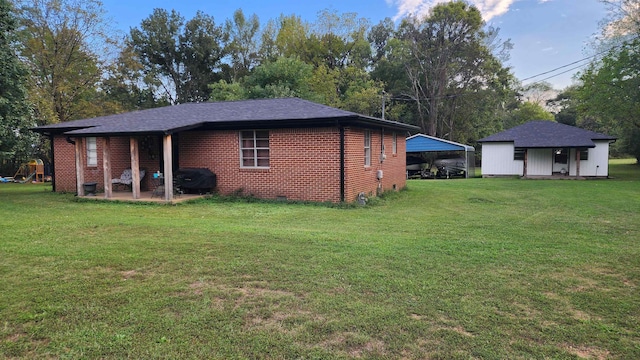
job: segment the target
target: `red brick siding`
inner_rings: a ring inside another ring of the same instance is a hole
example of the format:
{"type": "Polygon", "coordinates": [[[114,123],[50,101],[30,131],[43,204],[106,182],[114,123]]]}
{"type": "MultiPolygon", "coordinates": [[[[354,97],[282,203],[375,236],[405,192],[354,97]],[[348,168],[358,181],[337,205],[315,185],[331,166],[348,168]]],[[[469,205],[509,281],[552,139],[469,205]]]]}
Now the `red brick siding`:
{"type": "Polygon", "coordinates": [[[54,155],[55,183],[56,191],[61,192],[76,192],[75,152],[75,146],[67,142],[65,136],[54,136],[52,145],[55,152],[54,155]]]}
{"type": "MultiPolygon", "coordinates": [[[[56,191],[63,192],[76,192],[75,154],[75,145],[68,143],[65,136],[54,136],[54,150],[56,191]]],[[[111,177],[116,178],[120,177],[125,168],[131,168],[130,145],[130,137],[112,137],[110,141],[110,148],[112,172],[111,177]]],[[[83,142],[82,156],[83,156],[85,182],[96,182],[98,190],[104,190],[103,151],[103,146],[104,142],[103,138],[98,137],[96,142],[97,144],[97,166],[86,166],[86,142],[83,142]]],[[[139,165],[141,169],[145,169],[147,174],[160,170],[160,157],[158,148],[161,139],[153,137],[152,149],[139,147],[139,165]]],[[[150,182],[150,176],[145,175],[141,183],[141,188],[144,190],[149,188],[150,182]]]]}
{"type": "MultiPolygon", "coordinates": [[[[240,168],[239,131],[184,132],[179,134],[179,167],[206,167],[217,175],[217,190],[222,194],[231,194],[241,190],[243,194],[270,199],[285,197],[290,200],[328,201],[340,202],[340,134],[338,128],[311,128],[307,129],[284,129],[270,130],[270,169],[240,168]]],[[[406,151],[404,134],[397,133],[397,155],[392,154],[392,132],[384,131],[384,139],[386,159],[380,163],[381,129],[371,129],[371,167],[364,167],[364,128],[345,128],[345,201],[352,203],[360,192],[375,196],[380,182],[382,191],[404,188],[406,184],[405,165],[406,151]],[[376,170],[383,170],[383,179],[379,182],[376,177],[376,170]]],[[[64,137],[54,136],[56,191],[75,192],[76,186],[74,145],[67,143],[64,137]]],[[[142,189],[148,189],[151,173],[160,170],[161,152],[161,137],[140,138],[139,148],[140,167],[146,170],[147,174],[143,180],[142,189]],[[151,146],[143,146],[143,141],[151,146]]],[[[111,137],[111,156],[112,178],[119,177],[123,170],[130,167],[129,137],[111,137]]],[[[102,161],[103,138],[97,138],[98,166],[84,168],[86,182],[98,182],[98,189],[104,189],[102,161]]],[[[86,165],[86,149],[83,153],[86,165]]]]}
{"type": "Polygon", "coordinates": [[[395,189],[399,190],[406,186],[406,150],[404,134],[397,133],[397,154],[392,154],[392,140],[393,132],[386,130],[384,134],[384,142],[386,159],[380,162],[382,133],[381,129],[371,129],[371,166],[364,167],[364,129],[358,128],[345,128],[345,201],[350,202],[355,201],[359,193],[363,192],[368,196],[376,196],[379,183],[381,192],[395,189]],[[383,170],[383,178],[378,182],[377,175],[377,170],[383,170]]]}
{"type": "Polygon", "coordinates": [[[336,202],[340,201],[340,175],[339,130],[331,128],[322,128],[318,129],[284,129],[270,130],[270,169],[240,168],[239,131],[197,132],[188,132],[180,134],[180,167],[207,167],[217,175],[218,191],[223,194],[230,194],[241,190],[244,195],[250,194],[260,198],[270,198],[285,197],[290,200],[331,201],[336,202]]]}

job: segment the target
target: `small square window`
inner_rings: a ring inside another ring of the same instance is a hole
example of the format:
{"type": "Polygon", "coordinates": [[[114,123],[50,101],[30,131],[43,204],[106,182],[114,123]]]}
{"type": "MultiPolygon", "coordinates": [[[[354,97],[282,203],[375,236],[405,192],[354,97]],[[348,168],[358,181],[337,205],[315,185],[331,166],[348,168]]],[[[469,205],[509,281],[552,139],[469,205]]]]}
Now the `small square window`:
{"type": "Polygon", "coordinates": [[[240,147],[241,167],[266,168],[270,166],[269,131],[240,131],[240,147]]]}
{"type": "Polygon", "coordinates": [[[584,161],[588,160],[589,150],[588,148],[578,148],[577,151],[579,151],[581,161],[584,160],[584,161]]]}
{"type": "Polygon", "coordinates": [[[525,149],[523,148],[515,148],[514,151],[514,160],[524,160],[525,158],[525,149]]]}

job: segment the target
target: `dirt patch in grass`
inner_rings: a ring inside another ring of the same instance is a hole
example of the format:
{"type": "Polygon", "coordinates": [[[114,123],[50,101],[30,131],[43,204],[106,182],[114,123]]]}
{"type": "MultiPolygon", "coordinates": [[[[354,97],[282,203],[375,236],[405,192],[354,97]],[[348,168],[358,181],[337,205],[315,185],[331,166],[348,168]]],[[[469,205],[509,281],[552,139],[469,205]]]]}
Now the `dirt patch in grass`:
{"type": "Polygon", "coordinates": [[[26,333],[15,333],[10,335],[5,338],[5,341],[14,343],[20,341],[20,339],[21,339],[27,335],[26,333]]]}
{"type": "Polygon", "coordinates": [[[468,337],[474,337],[475,335],[467,331],[461,326],[455,326],[453,327],[441,327],[437,329],[439,330],[452,331],[461,335],[468,337]]]}
{"type": "Polygon", "coordinates": [[[361,358],[365,355],[372,354],[377,354],[383,357],[386,353],[384,343],[379,340],[372,340],[360,347],[353,348],[349,353],[349,355],[356,358],[361,358]]]}
{"type": "Polygon", "coordinates": [[[138,272],[135,270],[129,270],[127,271],[121,271],[120,273],[123,279],[124,280],[128,280],[138,275],[138,272]]]}
{"type": "Polygon", "coordinates": [[[350,332],[343,332],[334,334],[326,340],[318,344],[323,348],[332,351],[339,351],[353,358],[366,358],[375,355],[383,357],[387,355],[384,342],[377,339],[372,339],[366,335],[350,332]]]}
{"type": "Polygon", "coordinates": [[[562,344],[561,348],[570,353],[582,359],[591,359],[604,360],[609,358],[610,352],[606,350],[594,347],[584,346],[575,346],[567,344],[562,344]]]}
{"type": "Polygon", "coordinates": [[[557,309],[563,309],[565,313],[569,314],[573,318],[580,321],[602,320],[601,318],[592,315],[584,311],[574,308],[568,299],[552,292],[547,292],[543,294],[548,298],[557,302],[558,304],[557,309]]]}

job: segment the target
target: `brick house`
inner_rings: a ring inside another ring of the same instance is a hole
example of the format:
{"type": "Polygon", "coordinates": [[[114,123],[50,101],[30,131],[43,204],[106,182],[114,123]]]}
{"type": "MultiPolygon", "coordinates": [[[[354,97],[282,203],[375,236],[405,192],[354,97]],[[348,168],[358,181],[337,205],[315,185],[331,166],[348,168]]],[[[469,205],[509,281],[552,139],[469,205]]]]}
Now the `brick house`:
{"type": "MultiPolygon", "coordinates": [[[[419,130],[411,125],[370,117],[295,98],[191,103],[41,126],[33,130],[51,138],[54,191],[75,193],[84,196],[83,183],[94,182],[107,199],[112,197],[111,178],[117,178],[126,168],[133,169],[132,198],[140,198],[141,190],[150,189],[151,175],[140,179],[139,170],[144,169],[147,175],[159,171],[169,180],[179,168],[207,168],[216,175],[216,191],[222,194],[241,193],[267,199],[281,199],[315,201],[353,202],[361,192],[371,196],[385,191],[402,189],[406,184],[405,138],[408,132],[419,130]]],[[[172,183],[167,182],[163,197],[168,203],[173,200],[172,183]]]]}

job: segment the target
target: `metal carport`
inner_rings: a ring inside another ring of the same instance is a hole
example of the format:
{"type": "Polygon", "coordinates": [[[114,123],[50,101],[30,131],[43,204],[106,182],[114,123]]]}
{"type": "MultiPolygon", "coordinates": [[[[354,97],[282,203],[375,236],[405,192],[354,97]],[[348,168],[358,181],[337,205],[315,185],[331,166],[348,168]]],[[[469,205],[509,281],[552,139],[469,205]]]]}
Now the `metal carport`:
{"type": "Polygon", "coordinates": [[[475,176],[475,148],[471,146],[462,144],[447,140],[423,134],[416,134],[406,138],[406,151],[407,155],[412,153],[435,152],[446,152],[457,151],[464,152],[465,164],[465,177],[467,178],[475,176]]]}

